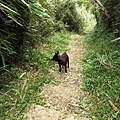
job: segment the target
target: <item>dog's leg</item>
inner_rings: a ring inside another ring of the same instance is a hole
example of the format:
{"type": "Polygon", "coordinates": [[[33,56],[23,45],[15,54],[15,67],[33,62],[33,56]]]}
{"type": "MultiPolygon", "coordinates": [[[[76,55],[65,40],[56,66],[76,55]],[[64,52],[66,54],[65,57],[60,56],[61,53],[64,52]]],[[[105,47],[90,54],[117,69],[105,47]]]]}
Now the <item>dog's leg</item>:
{"type": "Polygon", "coordinates": [[[68,67],[69,69],[69,57],[67,55],[67,59],[68,67]]]}
{"type": "Polygon", "coordinates": [[[65,63],[65,72],[67,75],[67,67],[65,63]]]}
{"type": "Polygon", "coordinates": [[[59,64],[59,72],[61,72],[61,64],[59,64]]]}

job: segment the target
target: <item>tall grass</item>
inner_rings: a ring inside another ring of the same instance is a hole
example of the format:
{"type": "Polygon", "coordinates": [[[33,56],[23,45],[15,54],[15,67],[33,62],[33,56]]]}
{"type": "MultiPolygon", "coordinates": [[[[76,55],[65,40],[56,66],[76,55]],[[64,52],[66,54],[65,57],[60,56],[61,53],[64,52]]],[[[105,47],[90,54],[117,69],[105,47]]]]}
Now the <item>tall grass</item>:
{"type": "Polygon", "coordinates": [[[103,24],[105,27],[104,26],[105,31],[112,32],[113,32],[116,37],[119,37],[120,35],[120,28],[119,30],[120,26],[120,19],[119,15],[120,7],[120,2],[117,1],[119,0],[108,0],[106,1],[102,0],[100,1],[103,6],[104,6],[106,10],[104,10],[104,13],[101,7],[98,6],[100,5],[95,4],[96,8],[95,6],[96,10],[94,8],[94,14],[95,12],[96,19],[99,25],[103,24]]]}
{"type": "Polygon", "coordinates": [[[119,64],[120,62],[120,47],[118,43],[119,42],[113,42],[114,38],[115,40],[114,34],[104,34],[95,30],[95,31],[90,34],[86,36],[86,41],[88,45],[87,50],[88,52],[85,58],[84,63],[84,67],[83,71],[85,79],[82,89],[89,91],[92,96],[90,103],[91,103],[89,107],[90,107],[90,117],[95,116],[96,120],[111,120],[115,119],[116,120],[120,119],[120,114],[119,112],[120,108],[119,104],[120,104],[120,68],[119,64]]]}
{"type": "MultiPolygon", "coordinates": [[[[64,34],[62,33],[55,33],[49,36],[44,44],[37,44],[35,48],[33,49],[29,48],[27,52],[25,53],[24,54],[25,57],[27,62],[21,67],[12,67],[11,69],[12,75],[9,75],[7,72],[1,75],[0,78],[0,83],[1,81],[0,88],[0,120],[21,120],[25,119],[25,114],[26,110],[30,105],[35,103],[41,105],[45,106],[44,105],[42,102],[42,96],[41,98],[40,93],[42,90],[42,86],[45,84],[52,82],[52,77],[50,74],[49,70],[52,69],[52,65],[50,61],[51,58],[55,51],[56,52],[58,50],[64,50],[62,49],[67,47],[66,46],[68,43],[68,39],[70,34],[64,32],[64,34]],[[28,51],[29,55],[27,53],[28,51]]],[[[66,50],[67,52],[67,49],[63,49],[66,50]]]]}
{"type": "Polygon", "coordinates": [[[1,66],[0,73],[4,68],[4,70],[8,69],[6,67],[10,65],[10,66],[12,65],[13,66],[18,61],[22,61],[22,53],[23,53],[25,48],[30,45],[34,45],[33,44],[34,39],[32,39],[31,34],[31,28],[30,30],[32,20],[31,19],[31,18],[33,15],[38,18],[39,17],[47,15],[47,13],[45,12],[43,7],[38,4],[33,0],[29,1],[30,0],[25,1],[23,0],[15,1],[13,0],[9,1],[5,0],[5,1],[0,0],[0,35],[1,33],[0,40],[0,68],[1,66]]]}

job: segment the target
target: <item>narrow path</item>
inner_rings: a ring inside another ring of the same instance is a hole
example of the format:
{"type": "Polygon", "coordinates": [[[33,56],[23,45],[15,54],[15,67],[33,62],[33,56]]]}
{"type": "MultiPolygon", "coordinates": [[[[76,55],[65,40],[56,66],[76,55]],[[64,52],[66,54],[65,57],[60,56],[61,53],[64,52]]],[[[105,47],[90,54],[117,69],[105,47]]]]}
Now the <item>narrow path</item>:
{"type": "Polygon", "coordinates": [[[71,35],[70,38],[70,43],[68,47],[70,48],[68,54],[70,58],[70,68],[68,71],[68,75],[64,74],[64,72],[60,73],[58,73],[57,69],[56,71],[50,70],[51,74],[55,77],[55,80],[53,82],[56,84],[47,84],[45,85],[42,93],[41,94],[43,97],[43,102],[47,107],[47,108],[37,105],[33,104],[30,109],[27,115],[29,115],[28,116],[27,120],[92,120],[89,118],[87,118],[88,108],[87,107],[86,101],[88,98],[88,97],[87,93],[86,93],[79,88],[81,87],[83,80],[83,76],[81,72],[82,70],[82,64],[84,57],[85,50],[84,47],[84,36],[75,35],[71,35]]]}

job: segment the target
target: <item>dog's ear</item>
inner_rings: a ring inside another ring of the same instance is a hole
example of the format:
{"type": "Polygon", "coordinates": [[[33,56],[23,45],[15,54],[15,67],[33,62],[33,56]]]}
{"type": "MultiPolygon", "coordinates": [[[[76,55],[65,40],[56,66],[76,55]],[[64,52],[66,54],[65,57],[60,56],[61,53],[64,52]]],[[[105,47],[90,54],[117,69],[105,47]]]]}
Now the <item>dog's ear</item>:
{"type": "Polygon", "coordinates": [[[58,55],[59,53],[59,51],[56,51],[58,52],[54,53],[58,55]]]}

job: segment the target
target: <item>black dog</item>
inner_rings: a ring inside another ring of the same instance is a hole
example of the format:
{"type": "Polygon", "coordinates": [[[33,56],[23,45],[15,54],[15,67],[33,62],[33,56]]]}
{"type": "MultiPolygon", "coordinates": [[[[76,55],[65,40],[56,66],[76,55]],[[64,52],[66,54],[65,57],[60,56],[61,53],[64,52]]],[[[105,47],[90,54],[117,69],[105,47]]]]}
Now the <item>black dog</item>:
{"type": "Polygon", "coordinates": [[[59,66],[59,72],[61,72],[61,65],[64,66],[65,66],[65,73],[67,73],[67,63],[68,65],[68,69],[69,67],[69,57],[65,51],[62,55],[59,55],[59,51],[56,53],[55,54],[51,60],[51,61],[55,61],[58,62],[59,66]]]}

